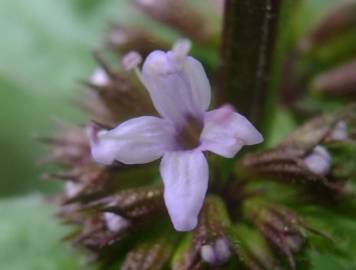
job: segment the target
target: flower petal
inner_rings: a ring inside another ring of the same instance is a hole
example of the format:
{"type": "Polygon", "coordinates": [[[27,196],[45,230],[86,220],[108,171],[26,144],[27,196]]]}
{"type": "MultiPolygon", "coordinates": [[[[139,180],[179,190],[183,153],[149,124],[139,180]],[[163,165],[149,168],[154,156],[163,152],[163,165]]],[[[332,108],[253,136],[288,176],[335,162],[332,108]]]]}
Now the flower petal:
{"type": "Polygon", "coordinates": [[[169,151],[174,150],[175,146],[174,137],[174,129],[170,122],[160,118],[149,116],[145,116],[132,119],[127,121],[110,131],[103,131],[98,133],[96,138],[91,138],[91,150],[93,158],[99,163],[110,165],[116,160],[126,164],[141,164],[153,161],[161,157],[165,151],[169,151]]]}
{"type": "Polygon", "coordinates": [[[193,97],[197,107],[198,105],[205,112],[209,107],[211,99],[211,90],[210,83],[203,67],[201,63],[192,57],[187,57],[184,67],[184,71],[188,77],[192,90],[193,97]]]}
{"type": "Polygon", "coordinates": [[[164,182],[164,197],[167,208],[175,229],[179,231],[189,231],[195,228],[197,224],[198,216],[203,204],[208,185],[209,173],[207,161],[202,152],[197,150],[191,151],[181,151],[166,153],[162,159],[160,171],[164,182]]]}
{"type": "Polygon", "coordinates": [[[154,105],[159,113],[164,117],[179,125],[184,124],[187,116],[195,118],[199,120],[203,118],[203,114],[208,107],[210,102],[210,85],[206,75],[202,66],[199,62],[191,57],[182,56],[173,51],[166,52],[160,51],[153,51],[147,58],[143,66],[142,73],[143,80],[149,92],[154,105]]]}
{"type": "Polygon", "coordinates": [[[226,105],[218,109],[205,113],[204,128],[201,135],[201,143],[200,150],[208,150],[225,157],[230,158],[234,157],[238,151],[242,148],[243,145],[251,145],[261,143],[263,139],[262,135],[257,130],[245,117],[235,112],[231,105],[226,105]]]}

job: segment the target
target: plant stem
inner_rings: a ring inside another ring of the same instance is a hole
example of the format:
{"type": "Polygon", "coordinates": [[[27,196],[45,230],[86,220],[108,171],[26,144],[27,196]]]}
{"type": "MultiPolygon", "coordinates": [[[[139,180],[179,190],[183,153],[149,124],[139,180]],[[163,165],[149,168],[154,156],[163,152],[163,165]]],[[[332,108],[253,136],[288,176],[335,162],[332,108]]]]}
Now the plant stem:
{"type": "Polygon", "coordinates": [[[285,28],[286,11],[292,0],[226,0],[225,7],[224,26],[221,51],[221,64],[219,76],[220,80],[220,87],[217,98],[220,104],[227,102],[233,104],[238,111],[250,119],[264,134],[268,133],[270,119],[273,118],[274,109],[276,105],[283,57],[283,46],[278,42],[282,40],[283,32],[289,32],[285,28]]]}

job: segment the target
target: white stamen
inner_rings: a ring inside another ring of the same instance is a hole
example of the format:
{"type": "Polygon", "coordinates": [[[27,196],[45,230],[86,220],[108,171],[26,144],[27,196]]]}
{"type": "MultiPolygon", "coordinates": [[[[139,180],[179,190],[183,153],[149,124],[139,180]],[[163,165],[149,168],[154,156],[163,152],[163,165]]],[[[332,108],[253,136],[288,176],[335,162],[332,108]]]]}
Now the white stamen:
{"type": "Polygon", "coordinates": [[[103,87],[108,85],[110,83],[110,79],[108,75],[104,69],[102,68],[97,68],[93,75],[91,76],[90,81],[92,84],[103,87]]]}
{"type": "Polygon", "coordinates": [[[335,126],[330,135],[330,139],[336,141],[341,141],[346,140],[349,138],[348,133],[348,129],[347,125],[345,121],[339,121],[335,126]]]}
{"type": "Polygon", "coordinates": [[[107,228],[111,231],[114,232],[118,232],[123,230],[129,227],[130,223],[127,219],[124,218],[119,215],[109,212],[105,212],[103,216],[106,223],[107,228]]]}
{"type": "Polygon", "coordinates": [[[138,52],[134,51],[132,51],[123,56],[122,63],[122,64],[125,70],[127,70],[127,71],[136,69],[140,65],[142,61],[142,57],[141,56],[138,52]]]}
{"type": "Polygon", "coordinates": [[[320,146],[316,146],[310,154],[306,157],[305,156],[304,162],[305,164],[311,172],[315,173],[315,174],[324,176],[328,174],[331,168],[331,161],[332,159],[329,153],[324,147],[320,146]]]}

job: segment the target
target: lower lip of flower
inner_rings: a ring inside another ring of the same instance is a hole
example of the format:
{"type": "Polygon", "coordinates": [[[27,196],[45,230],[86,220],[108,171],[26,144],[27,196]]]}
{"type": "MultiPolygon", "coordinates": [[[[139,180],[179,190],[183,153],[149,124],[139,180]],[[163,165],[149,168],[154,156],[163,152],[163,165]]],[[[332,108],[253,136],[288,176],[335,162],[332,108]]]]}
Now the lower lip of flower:
{"type": "Polygon", "coordinates": [[[200,139],[201,133],[203,129],[203,122],[191,116],[186,117],[186,121],[187,120],[185,125],[181,128],[179,130],[177,134],[176,139],[180,149],[184,150],[188,150],[193,149],[199,146],[200,144],[200,139]]]}

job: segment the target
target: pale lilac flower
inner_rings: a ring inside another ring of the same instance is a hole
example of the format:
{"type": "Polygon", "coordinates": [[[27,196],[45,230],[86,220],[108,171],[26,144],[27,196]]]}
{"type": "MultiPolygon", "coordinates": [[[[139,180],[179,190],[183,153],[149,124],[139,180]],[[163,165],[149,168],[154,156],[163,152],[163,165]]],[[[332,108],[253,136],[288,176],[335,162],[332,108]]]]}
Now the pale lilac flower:
{"type": "Polygon", "coordinates": [[[194,229],[197,224],[197,218],[203,204],[208,185],[209,172],[208,163],[202,151],[210,151],[227,158],[232,158],[245,145],[257,144],[263,141],[262,136],[250,122],[243,116],[235,112],[232,106],[226,105],[218,109],[207,112],[211,98],[210,84],[201,63],[195,59],[187,55],[191,44],[186,41],[181,41],[176,44],[172,50],[167,52],[155,51],[149,55],[143,65],[142,72],[137,71],[148,91],[155,107],[161,117],[144,116],[128,120],[109,131],[91,132],[91,149],[93,158],[100,163],[109,165],[116,161],[128,164],[141,164],[151,162],[162,157],[160,168],[161,175],[164,182],[164,198],[170,216],[174,226],[178,231],[186,231],[194,229]]]}

